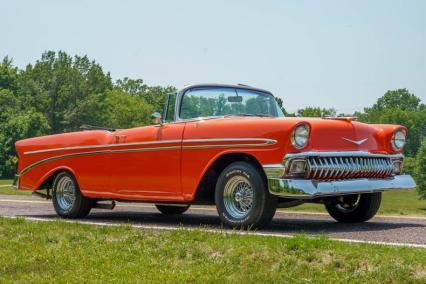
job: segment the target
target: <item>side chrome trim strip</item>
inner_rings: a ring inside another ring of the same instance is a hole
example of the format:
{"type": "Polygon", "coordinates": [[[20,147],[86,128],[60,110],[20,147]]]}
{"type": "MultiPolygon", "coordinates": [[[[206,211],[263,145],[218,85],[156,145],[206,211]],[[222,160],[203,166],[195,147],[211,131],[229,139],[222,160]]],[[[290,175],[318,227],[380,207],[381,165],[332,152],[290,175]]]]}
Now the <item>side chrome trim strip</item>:
{"type": "Polygon", "coordinates": [[[140,152],[188,149],[225,148],[257,147],[267,146],[276,144],[278,142],[272,139],[256,138],[226,138],[218,139],[189,139],[181,141],[182,140],[167,140],[161,141],[129,143],[101,145],[59,148],[26,152],[23,154],[31,154],[67,150],[94,149],[104,147],[130,146],[149,145],[172,143],[188,143],[211,142],[224,142],[255,141],[264,142],[262,143],[224,144],[193,145],[183,146],[172,146],[152,147],[142,148],[110,149],[73,153],[54,156],[40,160],[24,168],[19,174],[20,177],[32,169],[40,165],[51,161],[73,157],[91,155],[111,153],[140,152]]]}
{"type": "Polygon", "coordinates": [[[189,143],[217,142],[241,142],[252,141],[265,142],[261,144],[238,144],[216,145],[199,145],[183,146],[183,148],[189,149],[199,147],[203,148],[204,147],[208,148],[217,147],[227,147],[235,145],[238,147],[249,146],[260,146],[273,145],[277,143],[277,141],[272,139],[260,138],[216,138],[212,139],[195,139],[173,140],[152,141],[140,142],[125,143],[111,144],[106,144],[83,146],[78,146],[55,148],[51,149],[28,151],[23,154],[32,154],[52,152],[61,151],[66,151],[79,150],[92,149],[114,147],[136,146],[153,145],[169,144],[180,143],[184,144],[189,143]]]}
{"type": "Polygon", "coordinates": [[[43,159],[28,166],[22,170],[19,174],[21,176],[23,175],[30,170],[38,166],[47,162],[66,158],[82,156],[101,154],[111,153],[134,152],[158,151],[165,150],[177,150],[181,148],[180,146],[168,146],[170,147],[165,147],[145,148],[127,149],[109,150],[91,151],[87,152],[83,152],[54,156],[44,159],[43,159]]]}
{"type": "Polygon", "coordinates": [[[24,152],[24,154],[33,154],[51,152],[61,151],[65,151],[91,149],[103,148],[112,147],[135,146],[151,145],[155,145],[173,143],[181,143],[181,140],[165,140],[161,141],[154,141],[140,142],[109,144],[92,145],[84,146],[76,146],[66,147],[56,148],[41,150],[37,150],[24,152]]]}

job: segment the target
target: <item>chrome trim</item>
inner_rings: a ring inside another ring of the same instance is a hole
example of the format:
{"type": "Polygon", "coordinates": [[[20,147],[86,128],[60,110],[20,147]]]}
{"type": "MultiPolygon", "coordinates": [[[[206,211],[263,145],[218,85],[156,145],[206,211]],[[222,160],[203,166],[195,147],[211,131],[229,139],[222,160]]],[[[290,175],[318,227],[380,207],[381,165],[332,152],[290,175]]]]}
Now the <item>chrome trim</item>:
{"type": "Polygon", "coordinates": [[[294,148],[298,149],[302,149],[306,147],[309,143],[310,138],[310,134],[311,130],[309,125],[306,123],[301,123],[295,126],[293,130],[290,138],[291,144],[292,144],[294,148]],[[301,146],[296,143],[296,139],[295,134],[296,136],[296,130],[300,127],[304,127],[307,129],[308,135],[307,139],[306,144],[301,146]]]}
{"type": "MultiPolygon", "coordinates": [[[[261,89],[251,87],[247,86],[238,85],[218,84],[190,84],[177,92],[177,96],[175,106],[175,122],[184,121],[184,122],[199,118],[200,117],[185,119],[180,117],[181,108],[181,104],[183,99],[183,97],[187,91],[189,91],[193,89],[216,88],[227,88],[236,90],[239,89],[247,90],[255,92],[261,93],[272,96],[275,100],[275,98],[271,92],[261,89]]],[[[225,116],[209,116],[209,118],[222,118],[225,116]]]]}
{"type": "Polygon", "coordinates": [[[183,141],[181,140],[164,140],[162,141],[157,141],[135,142],[128,143],[106,144],[95,145],[81,146],[76,146],[66,147],[56,148],[41,150],[37,150],[24,152],[24,154],[33,154],[50,152],[61,151],[91,149],[101,148],[112,147],[135,146],[152,145],[161,144],[176,143],[180,143],[183,141]]]}
{"type": "Polygon", "coordinates": [[[361,145],[362,144],[368,140],[368,138],[363,139],[359,140],[353,140],[348,138],[342,137],[343,140],[353,143],[357,145],[361,145]]]}
{"type": "Polygon", "coordinates": [[[398,175],[393,177],[384,179],[358,179],[334,181],[317,182],[312,180],[304,179],[291,179],[269,178],[268,183],[269,192],[273,195],[283,197],[287,197],[305,199],[310,199],[325,196],[333,196],[349,194],[357,194],[396,190],[408,190],[415,189],[416,185],[413,179],[410,175],[398,175]]]}
{"type": "Polygon", "coordinates": [[[285,169],[283,165],[281,164],[265,164],[264,166],[263,164],[263,169],[268,179],[269,178],[280,178],[284,175],[285,171],[285,169]]]}
{"type": "Polygon", "coordinates": [[[144,148],[129,149],[115,150],[106,150],[98,151],[82,152],[62,155],[54,156],[44,159],[41,160],[30,165],[23,169],[20,173],[21,176],[28,172],[30,170],[42,164],[52,161],[67,158],[81,156],[91,155],[102,154],[111,153],[134,152],[156,151],[165,150],[176,150],[182,148],[179,146],[171,146],[170,147],[166,147],[144,148]]]}
{"type": "Polygon", "coordinates": [[[20,175],[16,174],[15,175],[12,186],[15,190],[18,190],[19,188],[19,183],[20,175]]]}
{"type": "Polygon", "coordinates": [[[312,152],[291,153],[286,155],[282,163],[286,174],[292,161],[299,159],[305,159],[308,166],[304,175],[304,178],[309,179],[315,179],[319,180],[324,179],[337,180],[341,179],[364,178],[383,178],[391,176],[394,168],[393,163],[394,160],[403,160],[403,154],[384,154],[372,153],[364,151],[327,152],[320,152],[310,151],[312,152]]]}
{"type": "Polygon", "coordinates": [[[347,121],[348,122],[356,121],[358,118],[354,116],[342,117],[324,116],[326,117],[322,117],[322,119],[335,120],[347,121]]]}
{"type": "Polygon", "coordinates": [[[396,151],[402,151],[402,149],[406,146],[407,142],[407,131],[404,129],[400,128],[395,131],[394,132],[391,139],[391,145],[393,150],[396,151]],[[395,136],[398,131],[399,133],[399,131],[403,132],[405,137],[404,144],[401,148],[396,147],[395,142],[395,136]]]}
{"type": "MultiPolygon", "coordinates": [[[[59,155],[46,158],[32,164],[23,169],[20,173],[20,177],[30,170],[42,164],[52,161],[67,158],[90,155],[113,153],[135,152],[158,151],[170,150],[189,149],[223,148],[252,147],[262,147],[276,144],[278,142],[272,139],[258,138],[224,138],[222,139],[218,138],[216,139],[198,139],[176,140],[168,140],[152,142],[146,142],[128,143],[118,144],[96,145],[92,148],[100,148],[107,147],[147,145],[161,144],[178,142],[187,143],[212,142],[227,142],[250,141],[258,141],[264,143],[252,144],[247,143],[243,144],[211,144],[207,145],[171,146],[155,147],[143,148],[109,149],[94,151],[82,152],[59,155]]],[[[91,146],[58,148],[45,150],[40,150],[36,153],[40,153],[44,151],[49,152],[65,150],[92,149],[91,146]]],[[[35,151],[25,153],[34,154],[35,151]]]]}
{"type": "Polygon", "coordinates": [[[318,151],[308,151],[310,152],[290,153],[285,156],[285,159],[289,158],[302,157],[316,156],[319,157],[336,157],[334,156],[348,157],[352,156],[357,157],[375,157],[390,158],[394,159],[395,158],[403,158],[403,154],[390,154],[372,153],[365,151],[331,151],[333,152],[326,151],[328,152],[322,151],[324,152],[318,151]]]}
{"type": "MultiPolygon", "coordinates": [[[[250,141],[254,141],[265,142],[261,144],[241,144],[219,145],[200,145],[200,147],[209,146],[209,147],[222,146],[227,147],[225,146],[237,145],[238,147],[245,146],[260,146],[273,145],[277,143],[277,141],[272,139],[260,138],[214,138],[212,139],[195,139],[173,140],[152,141],[124,143],[110,144],[91,145],[85,146],[76,146],[56,148],[51,149],[37,150],[24,152],[24,154],[33,154],[50,152],[63,151],[81,150],[86,149],[92,149],[112,147],[136,146],[151,145],[171,144],[176,143],[192,143],[215,142],[235,142],[250,141]]],[[[195,144],[194,146],[182,146],[185,148],[196,148],[195,144]]]]}

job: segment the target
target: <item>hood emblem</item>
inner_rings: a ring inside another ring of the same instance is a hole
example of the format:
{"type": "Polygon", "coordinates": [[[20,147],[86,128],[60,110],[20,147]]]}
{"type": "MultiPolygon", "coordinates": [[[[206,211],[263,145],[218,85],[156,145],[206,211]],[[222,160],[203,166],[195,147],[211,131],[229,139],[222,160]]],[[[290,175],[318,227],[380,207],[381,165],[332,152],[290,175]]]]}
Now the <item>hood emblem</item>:
{"type": "Polygon", "coordinates": [[[369,139],[367,138],[360,140],[353,140],[343,137],[342,138],[342,139],[348,141],[357,145],[361,145],[362,144],[369,139]]]}

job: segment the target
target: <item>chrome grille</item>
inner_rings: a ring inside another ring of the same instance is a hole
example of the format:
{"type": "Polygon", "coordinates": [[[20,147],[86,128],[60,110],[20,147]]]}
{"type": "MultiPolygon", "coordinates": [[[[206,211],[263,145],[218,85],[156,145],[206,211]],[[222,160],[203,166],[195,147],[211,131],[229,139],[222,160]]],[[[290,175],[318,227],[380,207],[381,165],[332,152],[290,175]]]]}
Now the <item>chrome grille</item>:
{"type": "Polygon", "coordinates": [[[367,157],[345,156],[333,156],[329,157],[311,156],[307,158],[308,168],[305,177],[311,179],[331,180],[340,179],[367,178],[382,178],[391,176],[394,168],[392,159],[387,157],[367,157]]]}

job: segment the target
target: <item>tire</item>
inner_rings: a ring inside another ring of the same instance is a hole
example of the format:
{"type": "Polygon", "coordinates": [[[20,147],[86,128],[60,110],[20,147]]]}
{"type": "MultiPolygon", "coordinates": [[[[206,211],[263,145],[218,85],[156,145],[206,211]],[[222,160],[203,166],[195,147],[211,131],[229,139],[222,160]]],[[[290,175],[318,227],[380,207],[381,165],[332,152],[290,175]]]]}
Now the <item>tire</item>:
{"type": "Polygon", "coordinates": [[[366,194],[354,195],[343,196],[339,198],[339,200],[334,201],[325,205],[326,209],[332,218],[339,222],[351,223],[364,222],[369,220],[374,217],[380,207],[381,201],[381,192],[376,193],[370,193],[366,194]]]}
{"type": "Polygon", "coordinates": [[[55,210],[58,215],[64,218],[68,218],[73,219],[78,218],[82,218],[86,217],[89,213],[94,203],[91,199],[87,198],[82,195],[77,182],[73,175],[68,172],[64,171],[57,174],[53,182],[52,191],[52,199],[53,205],[55,210]]]}
{"type": "Polygon", "coordinates": [[[257,228],[261,228],[267,225],[272,219],[275,213],[277,206],[277,198],[269,193],[265,180],[259,171],[253,166],[246,162],[234,162],[224,169],[221,173],[216,184],[215,193],[215,202],[219,216],[223,224],[230,227],[248,229],[257,228]]]}
{"type": "Polygon", "coordinates": [[[162,214],[167,215],[177,215],[182,214],[188,210],[190,206],[191,205],[182,206],[164,205],[155,205],[156,207],[162,214]]]}

